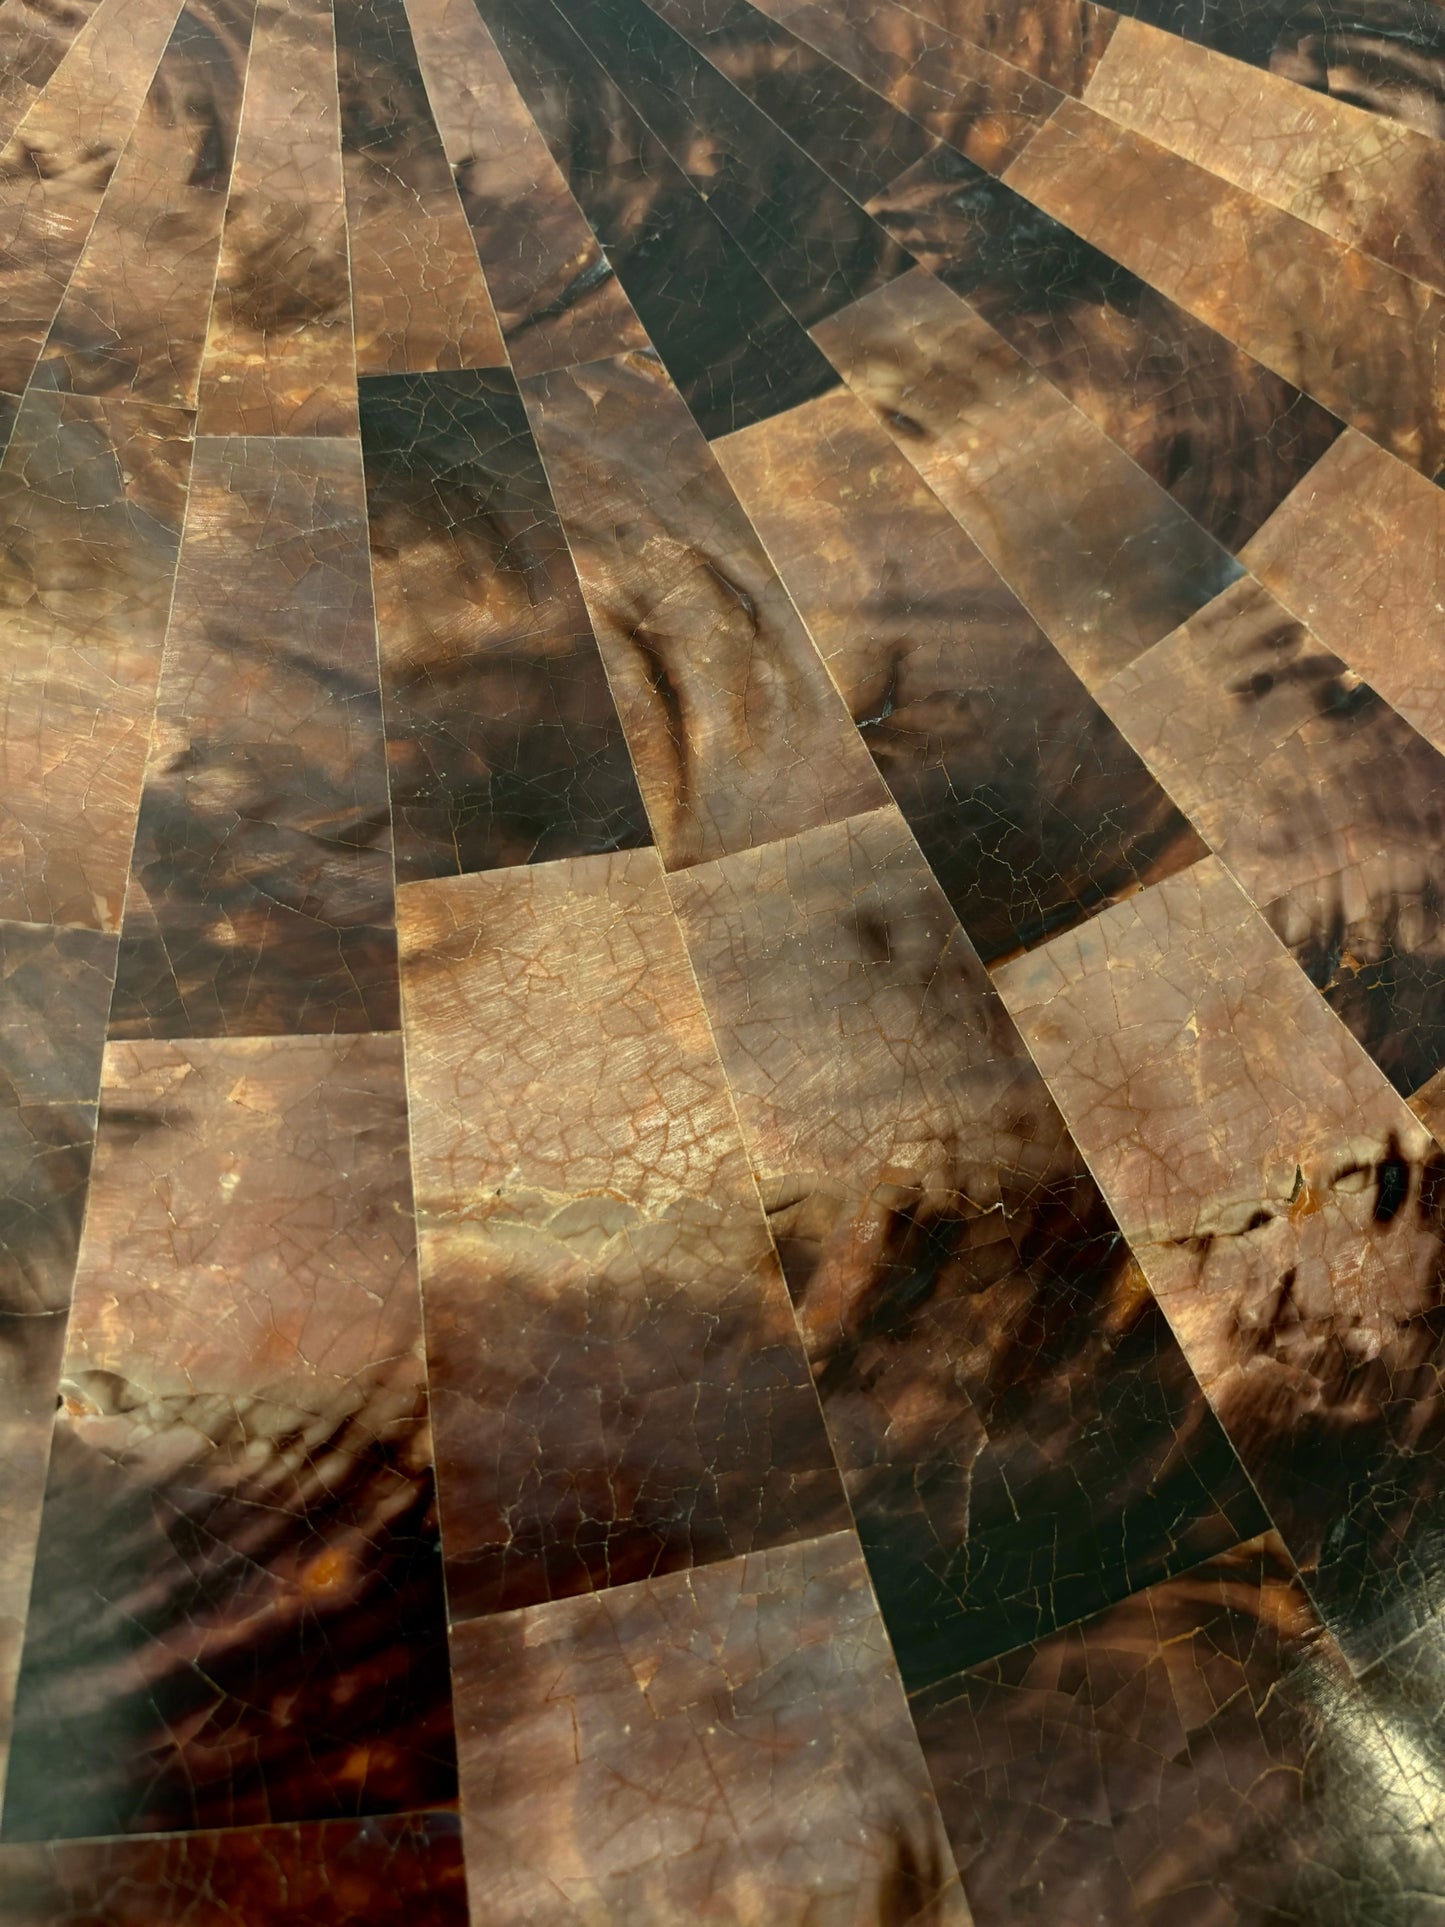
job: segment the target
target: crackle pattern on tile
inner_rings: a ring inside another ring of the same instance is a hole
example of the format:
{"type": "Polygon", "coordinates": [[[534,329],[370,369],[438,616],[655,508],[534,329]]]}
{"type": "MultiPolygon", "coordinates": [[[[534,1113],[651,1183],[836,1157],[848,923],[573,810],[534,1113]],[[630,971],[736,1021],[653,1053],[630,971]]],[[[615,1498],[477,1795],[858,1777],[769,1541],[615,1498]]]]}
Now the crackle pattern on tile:
{"type": "Polygon", "coordinates": [[[1090,0],[1028,0],[1004,9],[987,0],[910,0],[910,10],[1073,96],[1083,92],[1120,23],[1117,13],[1090,0]]]}
{"type": "Polygon", "coordinates": [[[759,0],[759,8],[929,131],[993,172],[1000,172],[1026,147],[1062,98],[1057,89],[889,0],[759,0]]]}
{"type": "Polygon", "coordinates": [[[1033,1063],[900,818],[892,809],[681,873],[669,880],[732,1089],[890,1634],[910,1688],[1046,1630],[1259,1527],[1259,1508],[1033,1063]]]}
{"type": "Polygon", "coordinates": [[[137,0],[130,5],[111,2],[98,7],[59,66],[52,84],[41,94],[0,151],[0,391],[18,395],[32,373],[42,347],[180,11],[179,0],[137,0]]]}
{"type": "Polygon", "coordinates": [[[1420,132],[1292,85],[1281,76],[1245,70],[1224,56],[1129,19],[1123,20],[1083,97],[1089,106],[1280,209],[1441,291],[1445,285],[1445,144],[1420,132]]]}
{"type": "Polygon", "coordinates": [[[1139,655],[1241,573],[1231,556],[1089,419],[1036,371],[969,305],[920,269],[818,325],[814,335],[855,394],[873,410],[905,455],[1088,685],[1139,655]]]}
{"type": "Polygon", "coordinates": [[[1445,550],[1445,493],[1356,433],[1346,433],[1290,495],[1242,553],[1251,573],[1426,737],[1445,752],[1445,550]]]}
{"type": "Polygon", "coordinates": [[[626,848],[650,841],[650,832],[601,658],[519,394],[509,372],[468,371],[364,379],[361,418],[387,727],[397,875],[404,881],[626,848]]]}
{"type": "Polygon", "coordinates": [[[471,0],[407,0],[410,24],[437,125],[472,231],[513,369],[522,376],[648,346],[647,338],[616,277],[471,0]]]}
{"type": "Polygon", "coordinates": [[[656,13],[682,34],[725,76],[777,124],[850,194],[861,202],[888,184],[934,146],[937,137],[780,23],[744,0],[648,0],[656,13]]]}
{"type": "Polygon", "coordinates": [[[434,1812],[310,1825],[19,1847],[0,1847],[0,1923],[5,1927],[77,1927],[80,1922],[104,1922],[106,1927],[308,1927],[462,1927],[469,1927],[459,1822],[454,1813],[434,1812]]]}
{"type": "Polygon", "coordinates": [[[1445,757],[1250,577],[1099,689],[1100,702],[1194,822],[1348,1027],[1407,1097],[1445,1065],[1445,757]]]}
{"type": "Polygon", "coordinates": [[[1341,424],[1324,408],[1017,193],[947,147],[941,147],[871,199],[868,206],[914,254],[1118,445],[1222,546],[1234,550],[1253,533],[1340,434],[1341,424]]]}
{"type": "Polygon", "coordinates": [[[402,0],[340,0],[335,18],[357,366],[361,375],[503,364],[505,351],[448,160],[431,114],[402,0]]]}
{"type": "Polygon", "coordinates": [[[1218,860],[1211,857],[998,971],[997,981],[1199,1378],[1333,1633],[1356,1664],[1375,1658],[1440,1610],[1440,1469],[1445,1460],[1445,1155],[1315,991],[1218,860]]]}
{"type": "Polygon", "coordinates": [[[1319,1921],[1322,1927],[1415,1927],[1444,1918],[1445,1470],[1445,929],[1439,333],[1445,37],[1426,0],[536,0],[0,0],[0,1705],[0,1927],[235,1927],[727,1920],[777,1927],[1319,1921]]]}
{"type": "Polygon", "coordinates": [[[1198,859],[1206,848],[1036,624],[855,395],[840,391],[714,444],[721,462],[808,626],[886,782],[977,951],[987,964],[1090,916],[1103,904],[1198,859]]]}
{"type": "Polygon", "coordinates": [[[4,1840],[176,1831],[393,1812],[448,1801],[455,1785],[440,1565],[435,1527],[399,1038],[155,1041],[108,1046],[92,1192],[74,1296],[19,1692],[4,1840]]]}
{"type": "Polygon", "coordinates": [[[184,6],[50,330],[35,378],[39,385],[182,407],[194,407],[246,74],[255,0],[209,0],[184,6]]]}
{"type": "Polygon", "coordinates": [[[547,0],[478,0],[479,7],[531,112],[662,362],[704,432],[710,437],[761,419],[836,385],[837,376],[742,248],[585,45],[570,20],[547,0]]]}
{"type": "Polygon", "coordinates": [[[135,826],[185,506],[191,447],[187,418],[175,411],[32,389],[19,412],[0,473],[0,600],[4,608],[6,648],[0,670],[0,911],[11,918],[117,929],[135,826]]]}
{"type": "Polygon", "coordinates": [[[391,833],[360,456],[352,441],[236,437],[199,441],[126,906],[111,1035],[164,1037],[390,1029],[398,1025],[391,833]]]}
{"type": "Polygon", "coordinates": [[[1431,1829],[1438,1815],[1438,1790],[1427,1805],[1381,1696],[1355,1683],[1338,1647],[1316,1618],[1282,1543],[1268,1533],[1048,1638],[1022,1647],[916,1697],[912,1706],[977,1927],[1093,1927],[1096,1922],[1306,1921],[1321,1927],[1421,1927],[1438,1918],[1445,1887],[1431,1829]]]}
{"type": "Polygon", "coordinates": [[[720,1919],[756,1927],[782,1920],[866,1927],[883,1920],[919,1927],[969,1927],[970,1921],[855,1537],[841,1534],[470,1624],[456,1632],[458,1726],[468,1866],[476,1918],[531,1927],[574,1921],[618,1922],[720,1919]]]}
{"type": "Polygon", "coordinates": [[[401,898],[406,1022],[434,1416],[451,1611],[459,1620],[639,1579],[847,1525],[847,1512],[764,1219],[655,852],[646,850],[404,888],[401,898]]]}
{"type": "Polygon", "coordinates": [[[1005,176],[1010,185],[1337,415],[1429,475],[1445,464],[1444,296],[1208,173],[1204,169],[1077,102],[1066,100],[1005,176]]]}
{"type": "Polygon", "coordinates": [[[8,140],[64,58],[79,33],[97,9],[101,0],[71,0],[61,8],[45,0],[4,0],[0,7],[0,141],[8,140]]]}
{"type": "Polygon", "coordinates": [[[1445,136],[1445,35],[1438,7],[1426,0],[1293,0],[1124,0],[1120,12],[1282,77],[1314,94],[1323,94],[1436,137],[1445,136]]]}
{"type": "Polygon", "coordinates": [[[654,357],[635,355],[531,379],[521,386],[614,691],[660,852],[671,869],[874,807],[886,795],[841,699],[714,456],[654,357]]]}
{"type": "Polygon", "coordinates": [[[199,388],[198,429],[201,434],[344,434],[355,431],[354,354],[334,35],[330,0],[259,0],[199,388]]]}

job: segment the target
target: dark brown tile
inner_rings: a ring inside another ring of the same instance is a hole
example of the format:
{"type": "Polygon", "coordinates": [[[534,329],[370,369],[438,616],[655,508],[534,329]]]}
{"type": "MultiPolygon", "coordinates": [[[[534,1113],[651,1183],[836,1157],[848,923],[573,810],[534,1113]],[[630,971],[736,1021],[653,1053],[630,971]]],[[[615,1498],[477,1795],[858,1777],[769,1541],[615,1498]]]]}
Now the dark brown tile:
{"type": "Polygon", "coordinates": [[[992,172],[1000,172],[1025,147],[1062,98],[1057,89],[890,0],[759,0],[759,8],[930,131],[992,172]]]}
{"type": "Polygon", "coordinates": [[[1014,191],[950,148],[940,148],[868,203],[913,253],[1098,426],[1225,548],[1235,549],[1253,533],[1340,434],[1342,424],[1316,402],[1014,191]]]}
{"type": "Polygon", "coordinates": [[[829,1921],[852,1927],[880,1921],[968,1927],[968,1917],[856,1539],[844,1534],[467,1625],[456,1632],[458,1716],[468,1869],[475,1919],[507,1924],[700,1919],[829,1921]]]}
{"type": "Polygon", "coordinates": [[[706,436],[726,433],[835,386],[838,379],[796,318],[575,30],[583,20],[543,0],[478,0],[479,9],[557,163],[665,367],[706,436]]]}
{"type": "Polygon", "coordinates": [[[1103,1921],[1158,1927],[1177,1921],[1389,1923],[1418,1927],[1438,1919],[1445,1892],[1431,1820],[1332,1640],[1319,1625],[1281,1544],[1270,1534],[916,1698],[912,1706],[977,1927],[1091,1927],[1103,1921]]]}
{"type": "Polygon", "coordinates": [[[455,1784],[442,1591],[427,1433],[400,1039],[368,1037],[121,1044],[108,1048],[94,1178],[72,1314],[22,1671],[5,1840],[217,1828],[400,1811],[448,1802],[455,1784]]]}
{"type": "Polygon", "coordinates": [[[873,807],[887,795],[838,694],[708,446],[655,358],[637,355],[535,378],[521,386],[613,688],[660,851],[671,869],[873,807]]]}
{"type": "Polygon", "coordinates": [[[746,0],[652,0],[654,11],[686,37],[724,75],[808,153],[839,185],[861,202],[896,178],[935,144],[936,136],[746,0]]]}
{"type": "Polygon", "coordinates": [[[1320,997],[1217,859],[1209,858],[1001,969],[995,978],[1186,1354],[1298,1566],[1322,1616],[1356,1666],[1378,1657],[1445,1606],[1440,1495],[1445,1433],[1439,1374],[1445,1351],[1445,1156],[1320,997]]]}
{"type": "Polygon", "coordinates": [[[51,327],[35,378],[40,385],[180,407],[194,407],[247,68],[255,0],[191,0],[182,11],[51,327]]]}
{"type": "Polygon", "coordinates": [[[1103,904],[1198,859],[1206,848],[1079,680],[858,398],[844,390],[715,443],[718,456],[820,649],[899,807],[981,958],[988,964],[1090,916],[1103,904]]]}
{"type": "Polygon", "coordinates": [[[655,853],[645,850],[404,888],[401,898],[406,1020],[437,1456],[452,1616],[461,1620],[709,1562],[846,1525],[846,1507],[746,1157],[655,853]]]}
{"type": "Polygon", "coordinates": [[[1442,378],[1445,297],[1256,198],[1077,102],[1065,100],[1041,134],[1006,172],[1010,185],[1298,388],[1429,476],[1445,465],[1445,383],[1442,378]],[[1349,353],[1340,353],[1341,331],[1349,336],[1349,353]]]}
{"type": "Polygon", "coordinates": [[[786,132],[716,70],[644,0],[596,0],[569,15],[573,29],[781,301],[806,326],[896,277],[913,264],[896,240],[831,179],[786,132]]]}
{"type": "Polygon", "coordinates": [[[813,1366],[815,1380],[905,1681],[913,1687],[1016,1644],[1259,1528],[1263,1518],[1094,1182],[1004,1010],[896,812],[888,810],[681,873],[670,881],[813,1366]]]}
{"type": "Polygon", "coordinates": [[[1004,9],[983,0],[911,0],[913,10],[971,44],[980,47],[1071,95],[1081,94],[1120,25],[1118,14],[1089,0],[1032,0],[1004,9]]]}
{"type": "Polygon", "coordinates": [[[1250,577],[1245,579],[1100,689],[1101,702],[1204,835],[1361,1044],[1407,1097],[1445,1064],[1445,758],[1250,577]]]}
{"type": "Polygon", "coordinates": [[[646,334],[471,0],[412,0],[408,14],[436,123],[461,196],[514,370],[522,376],[648,346],[646,334]]]}
{"type": "Polygon", "coordinates": [[[390,822],[360,453],[356,443],[299,437],[204,439],[199,443],[125,916],[111,1035],[120,1037],[385,1030],[398,1023],[390,822]]]}
{"type": "Polygon", "coordinates": [[[500,365],[506,352],[445,153],[432,116],[402,0],[347,0],[335,15],[357,366],[361,374],[500,365]]]}
{"type": "Polygon", "coordinates": [[[191,450],[188,419],[175,411],[33,390],[21,408],[0,473],[0,596],[6,632],[0,741],[0,912],[17,919],[81,924],[113,930],[118,926],[143,777],[184,509],[191,450]]]}
{"type": "Polygon", "coordinates": [[[29,379],[65,290],[179,13],[178,0],[138,0],[124,7],[99,5],[79,34],[48,87],[0,152],[0,390],[18,395],[29,379]]]}
{"type": "Polygon", "coordinates": [[[332,7],[327,0],[260,0],[199,386],[198,431],[203,434],[344,434],[356,430],[355,369],[332,7]]]}
{"type": "Polygon", "coordinates": [[[309,1826],[265,1827],[225,1832],[0,1848],[0,1922],[5,1927],[72,1927],[104,1921],[106,1927],[308,1927],[346,1927],[364,1920],[368,1927],[469,1927],[459,1822],[453,1813],[438,1812],[309,1826]]]}
{"type": "Polygon", "coordinates": [[[361,383],[361,423],[387,730],[397,874],[403,881],[634,847],[650,841],[650,832],[607,678],[520,396],[509,372],[498,370],[370,378],[361,383]]]}
{"type": "Polygon", "coordinates": [[[814,335],[855,393],[872,409],[928,484],[1090,687],[1178,625],[1241,573],[1233,559],[1099,428],[1035,370],[965,302],[920,269],[819,325],[814,335]]]}

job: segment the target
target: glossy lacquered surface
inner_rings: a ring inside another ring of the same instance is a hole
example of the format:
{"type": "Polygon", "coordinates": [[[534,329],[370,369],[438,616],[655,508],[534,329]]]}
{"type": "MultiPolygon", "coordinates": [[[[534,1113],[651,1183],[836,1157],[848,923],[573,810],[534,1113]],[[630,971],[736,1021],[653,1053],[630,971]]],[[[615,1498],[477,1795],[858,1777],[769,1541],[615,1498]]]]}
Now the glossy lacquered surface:
{"type": "Polygon", "coordinates": [[[3,0],[0,64],[0,1927],[675,1927],[701,1920],[769,1927],[1422,1927],[1445,1919],[1445,253],[1445,30],[1429,0],[1138,0],[75,0],[3,0]]]}

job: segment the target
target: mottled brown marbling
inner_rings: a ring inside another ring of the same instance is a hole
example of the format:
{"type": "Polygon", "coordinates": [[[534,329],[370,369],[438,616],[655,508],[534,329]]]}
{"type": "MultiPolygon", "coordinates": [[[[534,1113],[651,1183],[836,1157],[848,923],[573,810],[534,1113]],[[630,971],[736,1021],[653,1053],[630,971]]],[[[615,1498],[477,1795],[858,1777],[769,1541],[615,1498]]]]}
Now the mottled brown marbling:
{"type": "Polygon", "coordinates": [[[65,1357],[18,1702],[4,1840],[199,1829],[399,1811],[448,1801],[454,1785],[440,1565],[435,1529],[399,1038],[261,1039],[111,1045],[107,1052],[95,1168],[65,1357]]]}
{"type": "Polygon", "coordinates": [[[117,929],[134,834],[183,518],[191,453],[188,419],[180,412],[33,389],[21,407],[0,472],[0,594],[6,645],[0,665],[0,909],[8,917],[117,929]]]}
{"type": "Polygon", "coordinates": [[[332,8],[326,0],[260,0],[199,386],[199,433],[342,435],[356,429],[355,368],[332,8]]]}
{"type": "Polygon", "coordinates": [[[655,357],[639,354],[535,378],[521,384],[534,431],[611,681],[659,848],[668,867],[683,866],[867,809],[885,798],[882,784],[815,649],[710,450],[655,357]]]}
{"type": "Polygon", "coordinates": [[[683,872],[670,881],[800,1321],[823,1407],[904,1676],[911,1688],[1000,1650],[1238,1537],[1259,1511],[1042,1080],[897,813],[891,809],[683,872]]]}
{"type": "Polygon", "coordinates": [[[476,243],[512,367],[521,376],[647,347],[647,338],[471,0],[409,0],[410,23],[436,122],[476,243]]]}
{"type": "Polygon", "coordinates": [[[1091,420],[1072,405],[967,304],[920,269],[820,324],[812,333],[854,392],[876,413],[903,452],[1090,687],[1165,634],[1239,574],[1235,562],[1091,420]]]}
{"type": "Polygon", "coordinates": [[[842,1534],[463,1626],[454,1635],[465,1839],[474,1917],[505,1926],[718,1919],[759,1927],[786,1920],[866,1927],[885,1920],[916,1927],[968,1927],[969,1922],[891,1654],[854,1536],[842,1534]]]}
{"type": "Polygon", "coordinates": [[[642,850],[403,888],[401,899],[406,1029],[438,1463],[452,1614],[461,1619],[633,1580],[840,1527],[848,1516],[751,1173],[655,852],[642,850]]]}
{"type": "Polygon", "coordinates": [[[111,1035],[129,1037],[386,1030],[398,1022],[390,823],[360,451],[355,443],[311,437],[202,439],[198,447],[126,906],[111,1035]]]}
{"type": "Polygon", "coordinates": [[[1445,757],[1253,579],[1247,577],[1100,689],[1098,698],[1366,1049],[1407,1097],[1445,1066],[1445,757]]]}
{"type": "Polygon", "coordinates": [[[898,805],[983,961],[991,962],[1093,914],[1101,904],[1196,860],[1205,848],[1037,625],[857,397],[844,389],[721,440],[715,450],[806,621],[898,805]]]}
{"type": "Polygon", "coordinates": [[[1345,420],[1425,473],[1434,474],[1445,462],[1445,297],[1354,248],[1347,246],[1082,104],[1067,99],[1006,175],[1009,184],[1345,420]],[[1348,354],[1338,348],[1342,329],[1350,341],[1348,354]]]}
{"type": "Polygon", "coordinates": [[[1374,1658],[1439,1611],[1440,1468],[1445,1459],[1445,1414],[1439,1376],[1445,1349],[1445,1156],[1312,987],[1218,860],[1212,857],[999,970],[995,979],[1150,1280],[1190,1362],[1299,1566],[1325,1620],[1355,1664],[1374,1658]]]}
{"type": "Polygon", "coordinates": [[[1045,1640],[1028,1645],[914,1699],[913,1709],[977,1927],[1093,1927],[1104,1921],[1163,1927],[1178,1921],[1309,1921],[1313,1927],[1350,1927],[1367,1920],[1426,1927],[1445,1897],[1431,1824],[1438,1811],[1392,1748],[1393,1732],[1354,1681],[1336,1644],[1319,1624],[1282,1545],[1272,1534],[1230,1550],[1045,1640]]]}

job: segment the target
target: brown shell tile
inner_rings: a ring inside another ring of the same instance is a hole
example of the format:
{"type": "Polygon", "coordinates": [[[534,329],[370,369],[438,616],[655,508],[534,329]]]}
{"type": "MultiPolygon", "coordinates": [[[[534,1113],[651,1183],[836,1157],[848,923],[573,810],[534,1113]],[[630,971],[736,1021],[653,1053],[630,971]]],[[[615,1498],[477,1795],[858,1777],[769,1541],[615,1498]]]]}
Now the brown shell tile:
{"type": "Polygon", "coordinates": [[[1252,578],[1246,578],[1099,690],[1100,701],[1199,829],[1358,1040],[1407,1097],[1445,1065],[1445,880],[1440,853],[1445,827],[1445,757],[1252,578]]]}
{"type": "Polygon", "coordinates": [[[459,1620],[693,1566],[845,1525],[847,1511],[725,1084],[653,850],[642,850],[403,888],[401,898],[406,1027],[437,1450],[452,1613],[459,1620]]]}
{"type": "Polygon", "coordinates": [[[52,84],[35,100],[0,152],[0,390],[18,395],[30,377],[63,296],[180,11],[178,0],[140,0],[121,5],[98,5],[59,65],[52,84]]]}
{"type": "Polygon", "coordinates": [[[465,1833],[474,1917],[502,1923],[722,1918],[747,1923],[816,1919],[859,1927],[880,1920],[968,1927],[970,1917],[944,1840],[933,1795],[855,1538],[846,1533],[467,1625],[456,1633],[458,1719],[465,1833]]]}
{"type": "Polygon", "coordinates": [[[198,429],[204,435],[346,434],[356,427],[355,365],[332,9],[327,0],[259,0],[256,21],[199,386],[198,429]]]}
{"type": "Polygon", "coordinates": [[[593,232],[577,204],[471,0],[410,0],[409,17],[432,107],[485,273],[512,366],[524,376],[647,347],[647,338],[593,232]]]}
{"type": "Polygon", "coordinates": [[[857,396],[873,410],[907,457],[1090,687],[1192,614],[1239,573],[1237,564],[1084,414],[1072,406],[973,309],[920,269],[818,325],[813,334],[857,396]]]}
{"type": "Polygon", "coordinates": [[[1445,465],[1445,400],[1441,348],[1445,325],[1445,297],[1272,206],[1076,101],[1066,101],[1007,173],[1009,184],[1320,403],[1427,475],[1445,465]],[[1349,331],[1350,353],[1341,355],[1336,344],[1341,325],[1349,331]]]}
{"type": "Polygon", "coordinates": [[[1375,1658],[1440,1609],[1434,1560],[1445,1421],[1437,1388],[1445,1321],[1445,1248],[1440,1227],[1445,1168],[1439,1148],[1311,986],[1217,859],[1210,858],[996,972],[996,980],[1198,1377],[1299,1566],[1323,1616],[1355,1664],[1375,1658]]]}
{"type": "Polygon", "coordinates": [[[0,1847],[0,1922],[6,1927],[74,1927],[77,1921],[104,1921],[108,1927],[260,1927],[346,1927],[362,1919],[371,1927],[469,1927],[459,1825],[455,1814],[440,1812],[311,1825],[22,1847],[0,1847]]]}
{"type": "Polygon", "coordinates": [[[1442,1884],[1428,1806],[1392,1746],[1392,1736],[1315,1617],[1282,1544],[1272,1535],[1245,1543],[1083,1622],[950,1681],[912,1702],[921,1738],[978,1927],[1090,1927],[1098,1921],[1303,1920],[1325,1923],[1386,1919],[1421,1927],[1439,1912],[1442,1884]]]}
{"type": "Polygon", "coordinates": [[[440,1568],[433,1508],[399,1038],[281,1039],[112,1044],[107,1053],[94,1179],[66,1349],[19,1696],[4,1840],[163,1832],[400,1811],[448,1801],[454,1785],[440,1568]]]}
{"type": "Polygon", "coordinates": [[[120,1037],[233,1035],[390,1029],[398,1024],[391,835],[360,452],[354,442],[308,438],[203,438],[197,445],[188,513],[127,898],[111,1034],[120,1037]]]}
{"type": "Polygon", "coordinates": [[[866,810],[886,794],[814,647],[709,448],[654,357],[635,355],[530,379],[521,388],[611,682],[659,849],[671,869],[866,810]]]}
{"type": "Polygon", "coordinates": [[[335,15],[357,369],[362,374],[500,365],[507,356],[441,139],[434,123],[402,0],[345,0],[335,15]]]}
{"type": "Polygon", "coordinates": [[[715,450],[829,666],[889,788],[980,956],[987,964],[1094,914],[1101,904],[1196,860],[1206,849],[1026,611],[858,399],[844,390],[723,439],[715,450]]]}
{"type": "Polygon", "coordinates": [[[1280,507],[1241,554],[1246,565],[1262,584],[1432,743],[1445,752],[1445,681],[1438,667],[1445,638],[1445,590],[1441,545],[1445,538],[1445,493],[1357,433],[1346,433],[1280,507]]]}
{"type": "Polygon", "coordinates": [[[39,385],[181,407],[194,407],[248,61],[255,0],[207,0],[184,6],[50,329],[35,377],[39,385]]]}
{"type": "Polygon", "coordinates": [[[1122,19],[1083,97],[1090,107],[1277,208],[1441,291],[1445,283],[1445,145],[1427,134],[1266,71],[1245,69],[1224,55],[1137,21],[1122,19]]]}
{"type": "Polygon", "coordinates": [[[80,924],[113,931],[118,927],[152,722],[192,453],[187,418],[176,411],[32,389],[20,410],[0,472],[0,602],[5,610],[6,646],[0,682],[0,910],[13,919],[80,924]]]}
{"type": "Polygon", "coordinates": [[[798,1314],[827,1420],[905,1680],[914,1687],[1132,1589],[1142,1572],[1161,1572],[1257,1528],[1258,1509],[1044,1084],[896,812],[888,810],[681,873],[670,881],[798,1314]]]}

